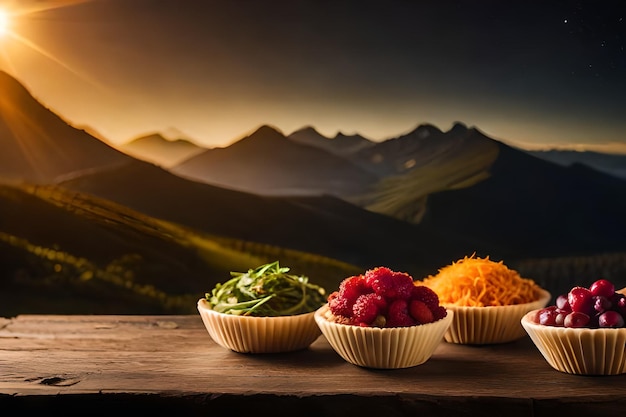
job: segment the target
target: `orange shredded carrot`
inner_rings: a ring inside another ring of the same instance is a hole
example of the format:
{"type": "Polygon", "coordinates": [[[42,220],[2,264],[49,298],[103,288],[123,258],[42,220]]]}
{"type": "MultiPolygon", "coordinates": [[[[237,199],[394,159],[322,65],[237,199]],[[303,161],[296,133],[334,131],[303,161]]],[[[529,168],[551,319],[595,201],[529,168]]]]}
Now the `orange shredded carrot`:
{"type": "Polygon", "coordinates": [[[533,280],[521,277],[517,271],[508,268],[502,261],[496,262],[487,258],[472,257],[466,257],[440,269],[436,275],[430,275],[422,280],[422,284],[430,288],[438,294],[440,303],[461,306],[501,306],[527,303],[537,300],[540,294],[540,288],[533,280]]]}

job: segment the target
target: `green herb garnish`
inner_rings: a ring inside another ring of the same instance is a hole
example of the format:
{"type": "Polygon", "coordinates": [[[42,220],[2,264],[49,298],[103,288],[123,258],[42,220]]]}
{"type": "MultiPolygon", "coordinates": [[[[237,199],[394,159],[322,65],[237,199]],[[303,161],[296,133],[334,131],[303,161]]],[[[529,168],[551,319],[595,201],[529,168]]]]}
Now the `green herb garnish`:
{"type": "Polygon", "coordinates": [[[231,272],[231,279],[224,283],[218,283],[211,293],[206,293],[205,297],[214,311],[235,315],[262,316],[284,316],[308,313],[314,311],[326,303],[326,292],[322,287],[309,283],[308,277],[288,274],[290,267],[279,267],[279,262],[275,261],[244,272],[231,272]]]}

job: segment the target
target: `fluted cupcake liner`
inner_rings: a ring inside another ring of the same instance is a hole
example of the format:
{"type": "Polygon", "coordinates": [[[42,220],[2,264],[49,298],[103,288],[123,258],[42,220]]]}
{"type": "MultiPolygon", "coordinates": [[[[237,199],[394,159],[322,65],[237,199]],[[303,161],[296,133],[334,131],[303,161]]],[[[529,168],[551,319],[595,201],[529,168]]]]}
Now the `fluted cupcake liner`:
{"type": "Polygon", "coordinates": [[[479,345],[486,344],[497,344],[511,342],[527,336],[525,331],[520,322],[521,318],[529,311],[545,307],[550,300],[551,295],[548,291],[542,290],[541,297],[536,301],[529,303],[505,306],[468,307],[444,304],[449,311],[454,311],[454,320],[444,336],[446,341],[450,343],[479,345]]]}
{"type": "Polygon", "coordinates": [[[446,317],[435,322],[416,326],[389,328],[365,327],[341,324],[327,319],[328,306],[324,305],[315,314],[315,319],[319,327],[331,346],[344,360],[355,365],[368,368],[391,369],[406,368],[419,365],[427,361],[432,355],[437,347],[443,340],[443,336],[453,319],[453,313],[449,311],[446,317]]]}
{"type": "Polygon", "coordinates": [[[241,353],[272,353],[287,352],[305,349],[322,334],[314,319],[315,312],[290,316],[268,317],[242,316],[221,313],[213,311],[206,299],[199,299],[197,307],[203,322],[211,338],[220,346],[241,353]]]}
{"type": "Polygon", "coordinates": [[[626,373],[626,328],[570,328],[542,325],[533,321],[536,311],[531,311],[522,318],[521,324],[539,351],[551,367],[565,373],[581,375],[616,375],[626,373]]]}

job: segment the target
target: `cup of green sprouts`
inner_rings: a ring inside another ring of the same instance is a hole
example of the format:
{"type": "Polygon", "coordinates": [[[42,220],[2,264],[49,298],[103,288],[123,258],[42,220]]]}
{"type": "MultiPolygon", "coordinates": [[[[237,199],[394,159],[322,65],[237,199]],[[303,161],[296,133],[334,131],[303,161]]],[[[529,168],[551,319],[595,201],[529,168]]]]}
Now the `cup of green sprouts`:
{"type": "Polygon", "coordinates": [[[232,272],[229,280],[218,284],[202,298],[198,300],[197,307],[203,322],[210,336],[218,345],[239,353],[270,353],[287,352],[305,349],[319,337],[321,332],[314,318],[315,311],[326,303],[326,291],[321,286],[311,283],[307,276],[289,273],[291,268],[281,266],[275,261],[244,272],[232,272]]]}

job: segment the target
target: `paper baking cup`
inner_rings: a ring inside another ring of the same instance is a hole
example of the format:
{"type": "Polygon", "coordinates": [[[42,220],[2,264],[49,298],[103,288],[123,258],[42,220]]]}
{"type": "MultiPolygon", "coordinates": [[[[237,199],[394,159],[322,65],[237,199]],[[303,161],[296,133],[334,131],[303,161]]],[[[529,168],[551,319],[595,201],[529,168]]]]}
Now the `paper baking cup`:
{"type": "Polygon", "coordinates": [[[273,353],[294,351],[306,348],[320,336],[321,332],[314,319],[315,312],[290,316],[268,317],[240,316],[221,313],[213,311],[206,299],[199,299],[197,307],[203,322],[211,338],[220,346],[241,353],[273,353]]]}
{"type": "Polygon", "coordinates": [[[537,313],[533,311],[528,313],[522,318],[521,323],[533,342],[550,366],[557,370],[565,373],[583,375],[616,375],[626,373],[626,328],[568,328],[543,325],[533,322],[532,317],[537,313]]]}
{"type": "Polygon", "coordinates": [[[337,323],[327,320],[328,305],[324,305],[315,314],[315,319],[319,327],[333,349],[346,361],[358,366],[370,368],[389,369],[406,368],[416,366],[425,362],[430,358],[437,347],[443,340],[443,335],[452,322],[453,313],[449,311],[446,317],[435,322],[416,326],[391,328],[364,327],[337,323]]]}
{"type": "Polygon", "coordinates": [[[446,341],[450,343],[478,345],[487,344],[495,344],[511,342],[527,336],[526,332],[520,323],[521,318],[529,311],[545,307],[550,300],[551,294],[547,291],[541,289],[541,296],[537,301],[523,304],[503,306],[469,307],[444,304],[448,311],[454,311],[454,321],[444,336],[446,341]]]}

